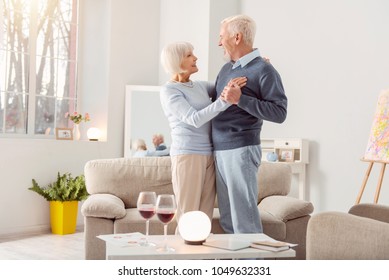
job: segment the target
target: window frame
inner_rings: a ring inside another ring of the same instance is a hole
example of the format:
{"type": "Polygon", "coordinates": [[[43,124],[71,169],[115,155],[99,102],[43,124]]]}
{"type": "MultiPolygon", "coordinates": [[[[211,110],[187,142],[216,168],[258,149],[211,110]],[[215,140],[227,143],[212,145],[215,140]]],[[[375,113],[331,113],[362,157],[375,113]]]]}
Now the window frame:
{"type": "MultiPolygon", "coordinates": [[[[69,84],[69,95],[61,97],[57,95],[59,91],[57,86],[52,95],[42,95],[37,92],[37,59],[43,56],[37,53],[38,30],[39,14],[38,4],[40,0],[31,0],[31,8],[29,16],[29,38],[28,52],[23,52],[24,55],[29,56],[28,75],[28,91],[14,93],[26,95],[27,99],[26,116],[26,128],[25,132],[21,133],[16,132],[12,133],[4,131],[0,133],[0,138],[16,138],[51,139],[56,139],[55,133],[58,122],[57,116],[58,112],[57,104],[58,100],[68,100],[68,111],[71,113],[76,111],[79,107],[80,97],[78,93],[78,87],[79,47],[80,22],[79,18],[80,14],[80,0],[71,0],[72,14],[76,8],[76,18],[75,22],[71,21],[62,21],[76,27],[75,42],[71,42],[75,50],[74,60],[69,56],[65,58],[53,55],[44,57],[50,59],[55,59],[58,65],[60,60],[69,63],[74,63],[74,80],[72,85],[69,84]],[[53,98],[55,103],[53,113],[54,117],[53,124],[49,134],[42,133],[36,133],[36,120],[37,116],[36,111],[37,107],[36,102],[39,97],[53,98]],[[70,88],[75,88],[72,95],[70,88]]],[[[0,35],[1,40],[0,48],[8,54],[15,51],[8,48],[8,45],[1,47],[1,45],[4,41],[3,34],[0,35]]],[[[3,9],[5,8],[2,0],[0,0],[0,19],[3,19],[3,9]]],[[[68,120],[66,128],[71,127],[72,122],[68,120]]],[[[3,22],[0,20],[1,28],[0,33],[3,33],[3,22]]],[[[2,93],[6,94],[13,93],[6,90],[2,93]]],[[[54,79],[58,81],[58,71],[54,79]]],[[[66,78],[71,80],[70,75],[66,78]]],[[[3,108],[7,109],[5,103],[3,108]]],[[[69,75],[70,71],[65,74],[69,75]]],[[[4,120],[4,128],[5,126],[5,118],[4,120]]],[[[5,111],[3,116],[6,116],[5,111]]],[[[7,76],[3,78],[9,78],[7,76]]]]}

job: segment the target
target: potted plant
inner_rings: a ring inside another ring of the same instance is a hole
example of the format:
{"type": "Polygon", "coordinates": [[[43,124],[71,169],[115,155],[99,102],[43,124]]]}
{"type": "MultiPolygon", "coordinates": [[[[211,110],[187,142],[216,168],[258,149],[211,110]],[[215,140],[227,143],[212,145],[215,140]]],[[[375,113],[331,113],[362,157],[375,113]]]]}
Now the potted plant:
{"type": "Polygon", "coordinates": [[[57,179],[55,182],[51,183],[46,187],[39,186],[35,179],[32,179],[32,185],[29,189],[43,196],[46,200],[50,202],[50,217],[52,234],[67,234],[74,233],[76,229],[77,216],[78,210],[78,202],[86,199],[88,195],[86,188],[84,175],[76,176],[74,179],[70,173],[66,173],[62,175],[58,171],[57,179]]]}

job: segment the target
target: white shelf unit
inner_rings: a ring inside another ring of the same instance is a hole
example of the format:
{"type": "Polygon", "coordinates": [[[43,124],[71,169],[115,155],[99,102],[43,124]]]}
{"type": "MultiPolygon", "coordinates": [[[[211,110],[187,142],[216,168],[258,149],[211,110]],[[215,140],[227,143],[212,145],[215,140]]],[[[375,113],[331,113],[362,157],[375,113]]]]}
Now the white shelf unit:
{"type": "Polygon", "coordinates": [[[265,138],[261,139],[262,153],[262,161],[267,161],[267,153],[275,152],[278,156],[279,161],[290,166],[292,170],[292,174],[298,175],[298,198],[304,200],[307,198],[306,191],[306,166],[309,162],[309,141],[305,139],[295,138],[265,138]],[[279,158],[282,150],[293,150],[294,156],[292,161],[283,161],[279,158]]]}

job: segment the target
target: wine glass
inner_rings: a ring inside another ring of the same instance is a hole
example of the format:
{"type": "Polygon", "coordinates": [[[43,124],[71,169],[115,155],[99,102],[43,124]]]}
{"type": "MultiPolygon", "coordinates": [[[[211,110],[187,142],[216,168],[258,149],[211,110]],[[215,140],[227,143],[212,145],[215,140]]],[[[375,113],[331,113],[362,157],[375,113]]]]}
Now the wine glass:
{"type": "Polygon", "coordinates": [[[158,196],[156,206],[156,211],[158,219],[164,224],[164,242],[163,246],[157,248],[157,251],[162,252],[171,252],[175,251],[175,249],[167,246],[167,229],[168,223],[170,223],[174,217],[176,212],[177,207],[175,197],[174,195],[170,195],[164,194],[158,196]]]}
{"type": "Polygon", "coordinates": [[[145,219],[146,219],[146,237],[145,242],[139,244],[142,246],[155,246],[155,244],[148,241],[149,229],[149,220],[154,216],[156,208],[156,203],[157,197],[155,192],[140,192],[137,202],[137,208],[141,216],[145,219]]]}

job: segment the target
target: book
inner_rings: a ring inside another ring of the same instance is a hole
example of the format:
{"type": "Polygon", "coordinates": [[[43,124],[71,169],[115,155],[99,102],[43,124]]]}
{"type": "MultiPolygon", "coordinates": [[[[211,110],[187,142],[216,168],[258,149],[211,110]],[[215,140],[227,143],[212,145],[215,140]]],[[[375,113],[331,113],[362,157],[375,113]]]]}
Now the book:
{"type": "Polygon", "coordinates": [[[222,240],[213,240],[205,242],[202,244],[205,246],[213,247],[222,249],[234,251],[250,247],[250,242],[248,241],[242,241],[234,239],[224,239],[222,240]]]}
{"type": "Polygon", "coordinates": [[[294,244],[280,241],[274,240],[260,240],[258,241],[253,241],[250,243],[250,247],[259,249],[264,250],[276,252],[281,251],[287,250],[293,247],[297,246],[297,244],[294,244]]]}

